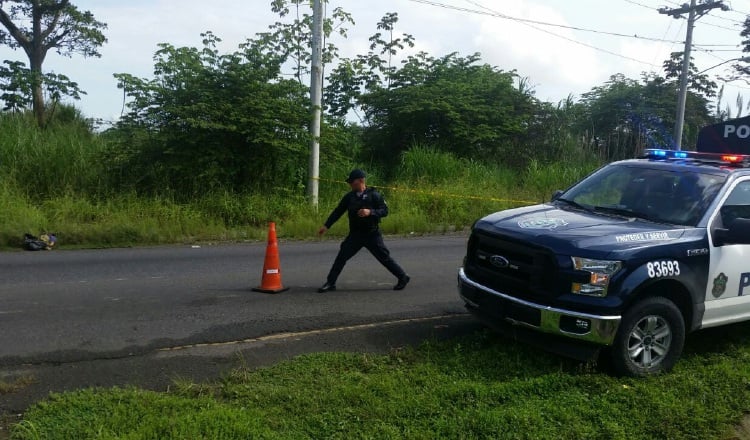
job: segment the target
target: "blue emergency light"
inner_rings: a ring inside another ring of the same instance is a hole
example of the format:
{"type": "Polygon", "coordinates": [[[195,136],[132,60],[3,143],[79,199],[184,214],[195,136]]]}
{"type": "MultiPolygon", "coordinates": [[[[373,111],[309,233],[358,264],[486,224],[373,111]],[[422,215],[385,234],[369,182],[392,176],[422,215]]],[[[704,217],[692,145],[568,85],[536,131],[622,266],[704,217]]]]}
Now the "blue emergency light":
{"type": "Polygon", "coordinates": [[[645,157],[664,158],[669,158],[684,159],[689,157],[688,152],[684,151],[671,150],[663,149],[645,149],[645,157]]]}

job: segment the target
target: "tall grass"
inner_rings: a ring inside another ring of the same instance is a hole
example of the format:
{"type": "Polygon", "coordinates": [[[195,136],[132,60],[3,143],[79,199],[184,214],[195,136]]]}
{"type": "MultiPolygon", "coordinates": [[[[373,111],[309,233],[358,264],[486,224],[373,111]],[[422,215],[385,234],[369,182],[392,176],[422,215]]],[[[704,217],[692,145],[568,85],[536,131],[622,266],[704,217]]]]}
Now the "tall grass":
{"type": "Polygon", "coordinates": [[[398,175],[400,179],[413,182],[424,182],[430,184],[437,184],[451,181],[455,181],[456,177],[464,174],[466,161],[457,159],[452,154],[435,150],[427,146],[420,145],[416,145],[402,155],[398,175]]]}
{"type": "Polygon", "coordinates": [[[422,146],[417,146],[403,154],[397,180],[382,190],[389,196],[398,219],[386,222],[385,230],[394,233],[425,232],[442,232],[460,230],[469,226],[478,218],[495,211],[547,201],[555,189],[567,187],[596,167],[597,163],[593,162],[574,165],[564,164],[541,165],[535,161],[527,170],[519,171],[471,160],[457,158],[451,154],[422,146]]]}
{"type": "Polygon", "coordinates": [[[4,114],[0,119],[0,159],[0,179],[15,184],[16,188],[32,198],[38,200],[54,197],[72,191],[88,194],[98,194],[102,191],[103,178],[107,173],[100,159],[104,146],[100,139],[80,124],[55,124],[45,130],[39,130],[30,114],[4,114]]]}
{"type": "MultiPolygon", "coordinates": [[[[519,171],[455,157],[448,153],[419,144],[403,154],[396,169],[385,171],[376,164],[350,163],[341,159],[321,164],[318,207],[311,206],[299,175],[287,186],[270,187],[258,192],[241,194],[219,190],[204,194],[188,202],[167,191],[162,194],[147,196],[111,187],[106,140],[78,124],[59,124],[46,130],[38,130],[33,119],[25,115],[0,115],[0,189],[0,248],[20,248],[24,233],[55,232],[60,246],[125,246],[223,240],[256,240],[265,237],[268,222],[276,222],[279,237],[302,239],[311,238],[349,188],[344,180],[353,167],[366,169],[369,185],[377,187],[386,198],[392,214],[381,224],[386,234],[401,234],[447,232],[466,229],[478,218],[494,211],[548,200],[554,189],[566,187],[596,167],[596,163],[531,164],[526,170],[519,171]]],[[[334,237],[345,234],[348,229],[343,219],[328,234],[334,237]]]]}
{"type": "Polygon", "coordinates": [[[534,196],[537,200],[548,200],[551,195],[550,190],[565,189],[574,183],[587,175],[597,168],[599,164],[597,160],[590,159],[579,162],[574,162],[543,164],[536,160],[532,160],[521,177],[524,189],[534,196]]]}

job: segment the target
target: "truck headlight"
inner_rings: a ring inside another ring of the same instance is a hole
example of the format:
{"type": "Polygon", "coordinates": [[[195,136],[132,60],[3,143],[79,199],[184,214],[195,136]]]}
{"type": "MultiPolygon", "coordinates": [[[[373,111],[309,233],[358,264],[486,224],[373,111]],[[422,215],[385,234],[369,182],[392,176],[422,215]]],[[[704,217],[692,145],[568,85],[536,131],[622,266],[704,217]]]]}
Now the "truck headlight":
{"type": "Polygon", "coordinates": [[[581,271],[588,272],[590,275],[588,283],[573,282],[571,290],[571,293],[591,296],[604,297],[607,293],[607,288],[612,276],[622,268],[622,262],[610,260],[599,260],[577,257],[571,257],[575,269],[581,271]]]}

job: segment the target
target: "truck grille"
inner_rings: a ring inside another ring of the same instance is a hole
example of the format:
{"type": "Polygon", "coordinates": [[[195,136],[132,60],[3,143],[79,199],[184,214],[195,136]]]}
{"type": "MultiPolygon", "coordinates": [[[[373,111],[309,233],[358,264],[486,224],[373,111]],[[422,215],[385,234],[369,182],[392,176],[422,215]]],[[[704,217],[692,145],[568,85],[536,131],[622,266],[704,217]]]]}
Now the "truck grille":
{"type": "Polygon", "coordinates": [[[543,248],[532,246],[527,243],[498,235],[489,235],[480,231],[475,231],[470,238],[467,250],[467,257],[464,270],[468,277],[483,285],[500,292],[527,299],[536,299],[547,298],[558,295],[555,291],[555,275],[558,271],[554,255],[543,248]]]}

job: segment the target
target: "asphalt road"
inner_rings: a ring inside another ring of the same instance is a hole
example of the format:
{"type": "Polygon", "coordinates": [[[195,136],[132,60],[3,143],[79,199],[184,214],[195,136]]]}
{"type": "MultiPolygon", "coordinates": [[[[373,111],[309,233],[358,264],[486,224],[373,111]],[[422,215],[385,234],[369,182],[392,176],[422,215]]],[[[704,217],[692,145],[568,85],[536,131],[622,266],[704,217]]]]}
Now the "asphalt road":
{"type": "Polygon", "coordinates": [[[339,279],[337,292],[317,293],[338,249],[339,241],[279,242],[282,284],[290,290],[272,295],[251,290],[260,286],[267,243],[232,244],[96,250],[65,250],[0,253],[0,381],[12,383],[20,378],[30,378],[32,383],[16,392],[0,395],[0,413],[18,412],[52,392],[95,386],[132,385],[158,390],[167,388],[176,378],[207,382],[238,366],[255,367],[269,365],[305,353],[323,351],[357,351],[384,352],[395,347],[416,344],[428,338],[448,338],[474,331],[481,326],[466,314],[456,291],[456,273],[465,252],[466,235],[405,238],[385,238],[393,256],[413,278],[404,291],[391,290],[396,281],[365,249],[350,261],[339,279]]]}

